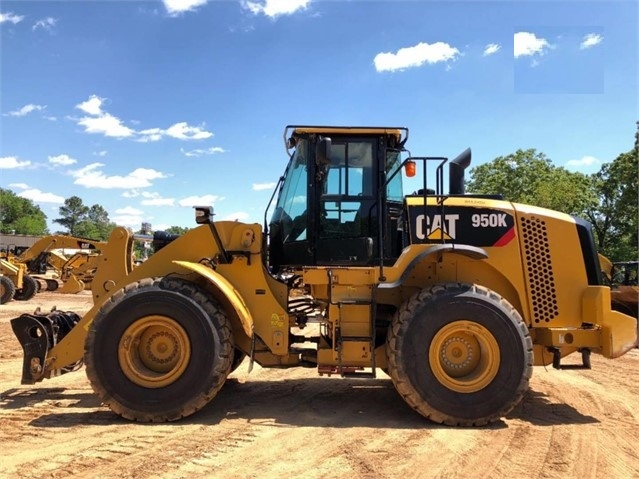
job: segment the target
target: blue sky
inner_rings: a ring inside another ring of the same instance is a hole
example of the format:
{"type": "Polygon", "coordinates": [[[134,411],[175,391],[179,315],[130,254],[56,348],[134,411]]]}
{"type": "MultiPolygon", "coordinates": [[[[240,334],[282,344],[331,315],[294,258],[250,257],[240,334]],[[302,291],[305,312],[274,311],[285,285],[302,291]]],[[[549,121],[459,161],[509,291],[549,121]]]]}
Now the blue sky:
{"type": "Polygon", "coordinates": [[[470,145],[475,166],[521,148],[538,148],[560,166],[590,174],[632,147],[637,113],[638,6],[634,1],[495,2],[261,0],[249,1],[166,0],[162,1],[0,1],[0,185],[39,204],[48,217],[51,231],[63,200],[77,194],[87,205],[102,204],[116,223],[138,229],[142,221],[149,221],[157,231],[172,225],[194,226],[192,204],[214,204],[217,219],[235,219],[260,223],[276,182],[287,164],[282,135],[287,124],[403,126],[410,128],[409,149],[414,156],[455,156],[470,145]]]}

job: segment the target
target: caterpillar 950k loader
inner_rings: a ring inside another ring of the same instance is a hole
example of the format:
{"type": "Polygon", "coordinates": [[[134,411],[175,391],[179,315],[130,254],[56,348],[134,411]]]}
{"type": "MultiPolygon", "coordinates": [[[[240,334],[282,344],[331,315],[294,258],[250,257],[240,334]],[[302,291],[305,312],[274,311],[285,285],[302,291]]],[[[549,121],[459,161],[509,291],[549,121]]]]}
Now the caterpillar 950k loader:
{"type": "Polygon", "coordinates": [[[585,221],[557,212],[502,200],[499,195],[465,195],[463,172],[470,162],[470,149],[448,163],[447,158],[409,157],[405,145],[409,131],[405,128],[287,126],[284,135],[290,161],[276,191],[278,197],[270,220],[263,225],[213,220],[210,207],[196,208],[197,227],[178,237],[157,237],[155,254],[134,269],[131,263],[132,234],[122,228],[116,229],[105,246],[93,283],[94,307],[82,317],[70,312],[24,315],[11,321],[25,352],[22,383],[32,383],[76,369],[83,361],[94,391],[116,414],[138,421],[171,421],[190,415],[209,403],[244,356],[264,367],[314,367],[320,374],[373,379],[380,368],[388,373],[400,395],[412,408],[433,421],[453,425],[482,425],[502,418],[522,399],[535,365],[590,367],[590,352],[615,359],[636,345],[636,319],[610,309],[610,288],[603,286],[591,229],[585,221]],[[411,179],[424,189],[408,195],[403,192],[404,177],[420,167],[423,179],[411,179]],[[449,163],[449,189],[444,193],[444,164],[449,163]],[[566,366],[563,357],[576,353],[579,361],[566,366]]]}

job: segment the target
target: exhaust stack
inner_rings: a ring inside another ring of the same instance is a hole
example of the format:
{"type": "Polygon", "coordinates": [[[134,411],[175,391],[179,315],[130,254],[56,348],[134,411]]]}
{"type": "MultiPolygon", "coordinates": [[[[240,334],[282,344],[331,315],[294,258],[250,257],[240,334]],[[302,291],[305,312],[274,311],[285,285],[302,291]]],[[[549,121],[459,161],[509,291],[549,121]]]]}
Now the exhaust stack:
{"type": "Polygon", "coordinates": [[[454,195],[462,195],[465,193],[464,176],[464,170],[471,164],[471,149],[469,147],[450,162],[449,171],[449,194],[454,195]]]}

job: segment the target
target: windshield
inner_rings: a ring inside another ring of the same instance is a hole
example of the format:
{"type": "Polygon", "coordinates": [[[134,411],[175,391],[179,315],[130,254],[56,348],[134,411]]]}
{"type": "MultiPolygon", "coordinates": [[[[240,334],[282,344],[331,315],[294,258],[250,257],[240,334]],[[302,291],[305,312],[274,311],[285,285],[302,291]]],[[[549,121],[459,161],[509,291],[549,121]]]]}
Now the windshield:
{"type": "Polygon", "coordinates": [[[308,142],[305,140],[298,140],[295,151],[292,157],[277,201],[276,208],[271,219],[271,223],[280,223],[282,238],[286,241],[306,239],[306,230],[300,232],[293,238],[289,237],[293,228],[293,219],[304,216],[306,212],[307,200],[307,160],[308,142]]]}

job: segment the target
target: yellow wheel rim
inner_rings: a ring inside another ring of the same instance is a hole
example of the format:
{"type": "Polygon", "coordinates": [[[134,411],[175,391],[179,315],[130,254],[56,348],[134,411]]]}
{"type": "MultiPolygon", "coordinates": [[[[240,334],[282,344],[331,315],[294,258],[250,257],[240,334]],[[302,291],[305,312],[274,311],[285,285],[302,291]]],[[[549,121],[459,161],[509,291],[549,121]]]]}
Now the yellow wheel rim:
{"type": "Polygon", "coordinates": [[[434,337],[429,349],[429,359],[432,372],[441,384],[451,390],[462,393],[473,393],[481,390],[490,384],[497,374],[500,363],[500,351],[496,340],[489,330],[474,321],[460,320],[451,323],[439,330],[434,337]]]}
{"type": "Polygon", "coordinates": [[[150,388],[158,388],[168,386],[180,378],[189,363],[191,352],[189,337],[183,328],[174,320],[168,317],[159,315],[152,315],[140,318],[127,328],[121,338],[118,349],[118,356],[120,367],[128,379],[140,386],[150,388]]]}

